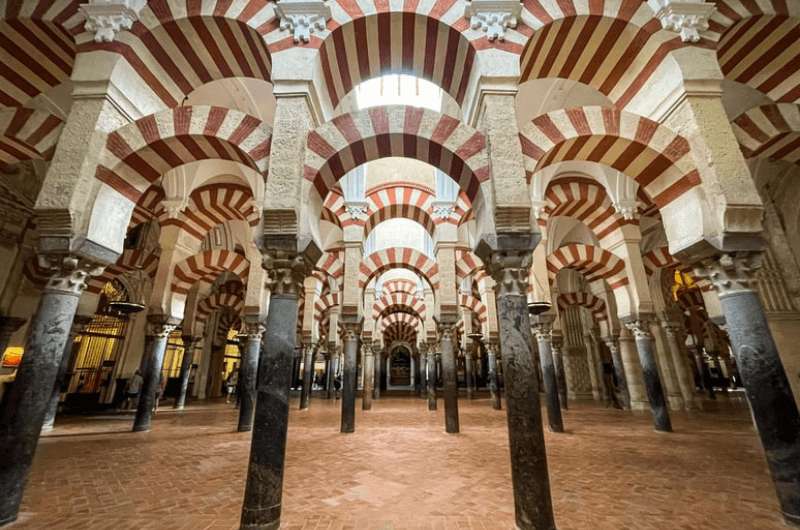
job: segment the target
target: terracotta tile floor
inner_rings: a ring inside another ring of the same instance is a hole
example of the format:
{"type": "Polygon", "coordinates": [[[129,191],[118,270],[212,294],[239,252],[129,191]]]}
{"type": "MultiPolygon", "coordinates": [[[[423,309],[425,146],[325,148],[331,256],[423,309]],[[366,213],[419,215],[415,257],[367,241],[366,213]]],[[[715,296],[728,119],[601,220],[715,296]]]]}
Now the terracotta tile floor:
{"type": "MultiPolygon", "coordinates": [[[[505,413],[491,410],[487,400],[460,401],[462,434],[449,436],[443,432],[443,411],[428,413],[424,401],[410,398],[381,398],[370,412],[357,411],[357,433],[345,436],[338,434],[338,403],[315,398],[310,411],[298,412],[293,399],[285,482],[284,529],[513,529],[513,512],[505,413]]],[[[655,434],[647,418],[585,404],[570,409],[565,416],[568,434],[546,434],[555,513],[560,530],[583,529],[784,529],[765,463],[744,402],[724,402],[707,406],[706,412],[673,415],[674,434],[655,434]]],[[[11,529],[237,529],[249,448],[249,434],[235,434],[236,412],[224,404],[195,404],[181,414],[168,409],[157,415],[152,433],[130,433],[130,416],[61,418],[55,431],[41,440],[19,520],[11,529]]]]}

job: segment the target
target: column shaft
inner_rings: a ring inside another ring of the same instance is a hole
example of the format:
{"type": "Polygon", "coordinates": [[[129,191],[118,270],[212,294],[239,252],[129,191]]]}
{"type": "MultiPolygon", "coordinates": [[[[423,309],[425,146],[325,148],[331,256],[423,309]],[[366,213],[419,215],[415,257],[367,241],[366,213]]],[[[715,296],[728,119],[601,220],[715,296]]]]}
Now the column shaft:
{"type": "Polygon", "coordinates": [[[437,400],[435,382],[436,384],[436,369],[435,356],[433,352],[429,352],[427,356],[426,376],[427,390],[428,410],[433,411],[437,409],[437,400]]]}
{"type": "Polygon", "coordinates": [[[146,356],[141,391],[133,426],[133,432],[149,431],[151,427],[152,413],[160,386],[162,376],[161,371],[169,334],[175,327],[163,323],[163,319],[159,319],[148,323],[150,330],[150,337],[146,340],[145,351],[146,356]]]}
{"type": "Polygon", "coordinates": [[[176,409],[183,409],[185,406],[191,369],[193,361],[195,343],[196,338],[189,336],[183,336],[184,350],[179,375],[180,386],[178,395],[173,406],[176,409]]]}
{"type": "Polygon", "coordinates": [[[563,353],[560,347],[552,346],[552,355],[553,359],[560,405],[564,410],[568,410],[568,401],[566,377],[563,358],[563,353]]]}
{"type": "Polygon", "coordinates": [[[665,398],[655,354],[655,344],[645,322],[637,321],[630,326],[635,335],[635,340],[643,375],[644,385],[652,414],[655,430],[663,432],[671,432],[672,430],[667,403],[665,398]]]}
{"type": "Polygon", "coordinates": [[[663,324],[667,339],[667,344],[674,369],[686,410],[696,408],[694,392],[694,385],[687,367],[687,361],[685,357],[678,341],[678,329],[677,325],[667,322],[663,324]]]}
{"type": "Polygon", "coordinates": [[[451,327],[447,325],[442,325],[440,331],[440,339],[442,354],[443,387],[445,410],[445,425],[447,433],[459,433],[458,395],[456,363],[453,340],[453,331],[451,327]]]}
{"type": "Polygon", "coordinates": [[[73,323],[64,348],[50,400],[48,404],[42,428],[43,431],[53,430],[60,400],[61,389],[64,383],[72,354],[73,346],[75,337],[78,333],[80,324],[75,323],[82,317],[75,316],[73,323]]]}
{"type": "Polygon", "coordinates": [[[365,346],[364,365],[364,379],[362,395],[362,410],[371,410],[374,389],[375,369],[374,356],[369,345],[365,346]]]}
{"type": "Polygon", "coordinates": [[[550,431],[559,433],[564,431],[558,392],[557,382],[551,344],[549,328],[539,327],[536,334],[544,387],[548,420],[550,431]]]}
{"type": "Polygon", "coordinates": [[[492,345],[487,348],[487,360],[488,380],[490,395],[490,399],[493,409],[497,410],[501,410],[501,397],[498,383],[497,362],[495,350],[496,346],[492,345]]]}
{"type": "Polygon", "coordinates": [[[302,384],[300,402],[299,406],[300,410],[305,410],[309,408],[310,401],[312,390],[314,371],[314,347],[311,345],[306,345],[303,363],[303,380],[302,384]]]}
{"type": "Polygon", "coordinates": [[[467,399],[473,399],[474,395],[473,360],[472,353],[469,348],[465,348],[465,371],[466,385],[467,399]]]}
{"type": "Polygon", "coordinates": [[[245,347],[243,351],[240,372],[240,400],[238,432],[248,432],[252,430],[256,406],[258,371],[262,336],[264,328],[257,324],[248,324],[245,347]]]}
{"type": "Polygon", "coordinates": [[[346,328],[343,348],[344,354],[341,421],[340,432],[345,433],[351,433],[355,431],[355,406],[357,390],[357,369],[358,337],[355,331],[346,328]]]}
{"type": "Polygon", "coordinates": [[[634,340],[628,331],[624,329],[625,335],[620,335],[618,340],[620,363],[623,368],[624,375],[624,379],[628,393],[630,409],[642,410],[648,407],[645,391],[642,371],[638,357],[638,352],[634,340]]]}

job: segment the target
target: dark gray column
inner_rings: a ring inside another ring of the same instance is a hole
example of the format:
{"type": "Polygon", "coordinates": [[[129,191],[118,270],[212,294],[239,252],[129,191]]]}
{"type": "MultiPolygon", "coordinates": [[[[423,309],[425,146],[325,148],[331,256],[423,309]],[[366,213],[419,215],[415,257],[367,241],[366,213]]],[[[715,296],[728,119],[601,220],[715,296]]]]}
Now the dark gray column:
{"type": "Polygon", "coordinates": [[[310,243],[303,254],[285,249],[298,243],[294,240],[287,241],[273,235],[266,243],[282,246],[283,250],[267,249],[264,253],[264,265],[267,270],[271,292],[266,328],[259,355],[256,402],[249,461],[240,528],[244,530],[277,530],[280,526],[282,503],[282,493],[289,410],[289,393],[294,359],[298,305],[298,294],[301,290],[303,281],[319,257],[319,251],[310,243]]]}
{"type": "Polygon", "coordinates": [[[552,337],[551,341],[552,355],[555,372],[560,405],[564,410],[568,410],[568,392],[563,360],[562,343],[562,336],[559,334],[552,337]]]}
{"type": "Polygon", "coordinates": [[[427,355],[426,372],[426,384],[427,392],[428,410],[431,411],[437,410],[436,381],[436,361],[434,352],[429,350],[427,355]]]}
{"type": "Polygon", "coordinates": [[[655,356],[655,346],[653,338],[649,330],[649,324],[645,319],[630,321],[625,324],[634,335],[637,351],[642,369],[645,388],[653,417],[654,427],[656,431],[667,432],[672,432],[671,423],[655,356]]]}
{"type": "Polygon", "coordinates": [[[265,328],[259,321],[260,317],[251,318],[246,323],[246,334],[240,337],[246,341],[242,352],[242,358],[240,368],[240,400],[238,432],[248,432],[252,430],[256,405],[258,370],[262,338],[265,328]]]}
{"type": "Polygon", "coordinates": [[[516,525],[519,530],[555,530],[539,396],[537,369],[531,349],[530,323],[526,298],[527,284],[533,249],[538,241],[538,236],[531,234],[503,234],[484,238],[480,241],[476,251],[497,284],[496,296],[500,343],[503,349],[504,381],[506,390],[507,416],[516,525]]]}
{"type": "Polygon", "coordinates": [[[92,319],[92,317],[76,315],[73,320],[71,328],[60,363],[50,400],[49,401],[42,428],[43,432],[53,430],[60,400],[61,389],[64,385],[73,351],[74,340],[76,336],[92,319]]]}
{"type": "Polygon", "coordinates": [[[755,272],[760,266],[761,255],[727,254],[715,261],[709,260],[696,272],[709,278],[718,292],[727,330],[738,367],[771,474],[784,518],[791,525],[800,526],[800,415],[759,298],[755,288],[755,272]]]}
{"type": "Polygon", "coordinates": [[[445,406],[445,425],[447,433],[459,433],[458,395],[456,365],[455,354],[453,340],[453,323],[441,323],[439,326],[439,337],[441,348],[444,402],[445,406]]]}
{"type": "Polygon", "coordinates": [[[420,345],[419,364],[420,370],[419,369],[420,379],[420,397],[427,399],[427,378],[428,360],[428,356],[426,346],[423,342],[420,345]]]}
{"type": "Polygon", "coordinates": [[[381,353],[381,349],[374,352],[374,368],[373,399],[380,399],[381,389],[381,381],[382,365],[383,357],[381,353]]]}
{"type": "Polygon", "coordinates": [[[312,390],[314,370],[315,346],[311,344],[307,344],[304,348],[303,369],[303,380],[302,384],[299,408],[301,410],[305,410],[309,408],[310,401],[312,390]]]}
{"type": "Polygon", "coordinates": [[[195,347],[197,343],[200,339],[191,335],[183,335],[182,338],[184,349],[179,375],[180,386],[178,395],[173,406],[174,409],[184,409],[187,395],[190,375],[193,362],[195,347]]]}
{"type": "Polygon", "coordinates": [[[548,422],[551,431],[559,433],[564,432],[563,422],[559,400],[557,380],[556,375],[552,352],[551,331],[551,324],[544,316],[540,316],[539,321],[534,326],[534,331],[537,342],[545,394],[548,422]]]}
{"type": "Polygon", "coordinates": [[[101,269],[73,257],[42,257],[43,263],[52,275],[45,286],[36,311],[32,319],[21,362],[14,383],[4,397],[0,418],[0,525],[16,520],[25,485],[41,431],[47,407],[51,399],[55,381],[81,294],[84,290],[89,275],[99,273],[101,269]]]}
{"type": "Polygon", "coordinates": [[[355,431],[355,408],[357,389],[357,359],[360,327],[360,323],[343,323],[345,331],[343,346],[344,354],[342,393],[342,399],[341,422],[340,432],[345,433],[351,433],[355,431]]]}
{"type": "MultiPolygon", "coordinates": [[[[602,339],[610,350],[615,378],[616,378],[622,404],[624,408],[629,410],[631,406],[630,396],[627,385],[625,372],[619,347],[616,337],[609,336],[602,339]]],[[[609,389],[612,393],[615,389],[609,389]]]]}
{"type": "Polygon", "coordinates": [[[363,369],[364,379],[362,393],[362,410],[371,410],[374,385],[374,376],[375,372],[374,359],[375,359],[371,344],[369,341],[365,341],[362,348],[363,356],[363,369]]]}
{"type": "Polygon", "coordinates": [[[490,394],[490,399],[493,409],[497,410],[501,410],[501,396],[498,382],[497,365],[497,357],[496,353],[498,348],[497,344],[493,342],[486,343],[487,357],[488,383],[490,394]]]}
{"type": "Polygon", "coordinates": [[[474,399],[474,379],[473,374],[474,370],[473,363],[473,354],[471,346],[467,346],[464,350],[465,362],[465,369],[466,389],[467,399],[474,399]]]}
{"type": "Polygon", "coordinates": [[[165,315],[148,315],[148,339],[145,346],[145,360],[143,372],[143,381],[133,427],[133,432],[149,431],[151,427],[152,412],[155,405],[156,395],[160,387],[162,365],[169,334],[177,327],[165,315]]]}
{"type": "Polygon", "coordinates": [[[325,361],[325,385],[326,399],[331,399],[333,394],[333,361],[329,352],[325,361]]]}

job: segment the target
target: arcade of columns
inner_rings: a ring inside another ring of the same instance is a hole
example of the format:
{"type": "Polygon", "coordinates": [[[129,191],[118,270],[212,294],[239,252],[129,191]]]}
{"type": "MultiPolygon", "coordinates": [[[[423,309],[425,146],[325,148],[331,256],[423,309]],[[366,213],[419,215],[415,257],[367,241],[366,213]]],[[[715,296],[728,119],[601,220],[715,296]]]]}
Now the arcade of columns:
{"type": "Polygon", "coordinates": [[[610,399],[604,366],[612,366],[623,407],[651,413],[655,430],[670,432],[670,412],[698,406],[694,372],[703,380],[701,353],[724,356],[741,376],[786,522],[800,524],[800,417],[793,392],[800,359],[788,346],[800,336],[800,289],[797,163],[800,159],[800,5],[782,0],[673,0],[372,2],[352,0],[88,0],[2,0],[0,4],[0,172],[0,351],[24,343],[24,355],[0,413],[0,525],[15,520],[41,429],[52,424],[74,337],[107,301],[110,282],[123,301],[146,309],[132,316],[125,362],[116,363],[114,378],[125,379],[141,366],[145,379],[132,430],[148,431],[168,338],[179,329],[185,352],[180,366],[178,408],[185,406],[190,370],[198,364],[196,396],[205,398],[230,329],[239,332],[241,401],[239,430],[253,432],[241,528],[279,527],[290,385],[298,358],[306,366],[301,407],[309,407],[315,358],[326,358],[328,381],[342,373],[341,433],[353,433],[359,383],[363,409],[373,408],[393,350],[402,346],[412,355],[413,383],[432,409],[442,396],[447,432],[459,432],[459,367],[472,398],[479,373],[497,410],[505,397],[517,525],[524,529],[554,529],[542,422],[557,433],[564,429],[561,409],[574,399],[610,399]],[[363,82],[393,72],[432,81],[444,93],[441,111],[402,105],[357,106],[355,89],[363,82]],[[362,166],[400,157],[428,164],[458,184],[456,197],[443,198],[417,168],[367,188],[357,201],[344,194],[339,181],[362,166]],[[400,217],[420,224],[434,241],[433,252],[394,246],[365,253],[365,240],[380,224],[400,217]],[[395,269],[410,271],[419,281],[390,276],[395,269]]]}

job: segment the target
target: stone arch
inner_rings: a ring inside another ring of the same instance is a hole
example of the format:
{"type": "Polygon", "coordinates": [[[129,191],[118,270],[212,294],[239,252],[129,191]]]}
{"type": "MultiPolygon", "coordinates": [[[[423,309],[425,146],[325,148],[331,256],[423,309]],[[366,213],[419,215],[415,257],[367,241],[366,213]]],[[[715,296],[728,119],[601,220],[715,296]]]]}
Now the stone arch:
{"type": "Polygon", "coordinates": [[[475,280],[478,280],[486,275],[484,264],[480,258],[473,252],[469,249],[465,248],[456,249],[455,262],[455,269],[457,278],[461,280],[471,275],[475,274],[475,280]]]}
{"type": "Polygon", "coordinates": [[[216,290],[205,297],[197,304],[196,315],[196,320],[200,322],[205,322],[214,310],[227,309],[235,315],[241,314],[244,307],[244,295],[242,282],[234,281],[230,281],[222,285],[216,290]]]}
{"type": "Polygon", "coordinates": [[[240,77],[271,81],[271,55],[263,36],[273,28],[264,18],[267,0],[218,0],[199,2],[188,0],[150,0],[142,9],[137,20],[129,31],[120,32],[111,43],[88,41],[79,46],[79,52],[106,51],[121,55],[133,71],[167,109],[177,107],[185,97],[198,87],[219,79],[240,77]]]}
{"type": "Polygon", "coordinates": [[[661,31],[661,25],[646,2],[639,2],[635,0],[601,1],[584,4],[569,2],[547,3],[546,8],[541,1],[526,2],[525,7],[536,23],[535,30],[520,55],[520,84],[533,79],[562,78],[580,82],[597,90],[612,100],[617,107],[624,108],[647,85],[651,77],[665,61],[672,61],[670,52],[685,45],[675,33],[661,31]],[[566,42],[574,45],[573,53],[562,53],[566,42]]]}
{"type": "Polygon", "coordinates": [[[404,312],[394,312],[383,317],[380,322],[381,333],[388,327],[392,325],[405,325],[411,328],[416,332],[420,328],[421,321],[418,316],[404,312]]]}
{"type": "Polygon", "coordinates": [[[321,198],[325,198],[347,172],[364,163],[375,159],[395,156],[419,159],[437,167],[456,181],[465,192],[470,201],[474,202],[488,182],[490,175],[485,137],[481,132],[454,118],[425,109],[400,106],[389,106],[372,108],[341,115],[317,128],[308,135],[304,174],[321,198]]]}
{"type": "Polygon", "coordinates": [[[160,252],[158,248],[152,249],[138,248],[136,249],[125,249],[119,257],[116,262],[106,267],[100,275],[95,277],[91,277],[87,283],[87,291],[94,293],[100,293],[106,283],[128,272],[135,270],[143,270],[150,278],[154,278],[157,271],[160,252]]]}
{"type": "Polygon", "coordinates": [[[402,268],[410,270],[424,278],[435,291],[439,287],[439,273],[437,263],[426,255],[414,249],[401,247],[380,250],[364,257],[359,266],[359,289],[363,290],[372,278],[381,273],[394,268],[402,268]]]}
{"type": "Polygon", "coordinates": [[[646,273],[649,275],[660,269],[680,266],[680,262],[669,252],[668,246],[662,246],[653,249],[642,255],[643,263],[646,273]]]}
{"type": "MultiPolygon", "coordinates": [[[[416,329],[409,325],[404,323],[392,323],[382,330],[384,341],[385,344],[390,345],[398,342],[410,344],[415,344],[418,333],[416,329]]],[[[413,351],[410,347],[409,351],[413,351]]]]}
{"type": "Polygon", "coordinates": [[[5,10],[0,19],[0,63],[6,66],[0,74],[0,105],[10,107],[22,107],[39,94],[44,93],[70,79],[77,49],[75,37],[83,31],[84,20],[78,10],[78,2],[70,0],[26,0],[4,2],[5,10]]]}
{"type": "Polygon", "coordinates": [[[374,77],[391,73],[402,73],[414,75],[432,82],[451,95],[460,106],[467,95],[473,71],[476,67],[476,49],[465,35],[439,18],[441,13],[422,14],[411,11],[388,11],[388,4],[383,4],[385,8],[375,13],[363,14],[358,6],[349,14],[351,18],[332,30],[319,46],[315,70],[318,84],[325,88],[323,92],[332,109],[360,83],[374,77]]]}
{"type": "Polygon", "coordinates": [[[382,289],[383,295],[387,295],[395,293],[407,293],[416,296],[418,288],[417,284],[407,279],[394,279],[388,281],[383,284],[382,289]]]}
{"type": "Polygon", "coordinates": [[[318,277],[324,284],[327,283],[326,277],[332,278],[336,283],[341,292],[344,279],[344,263],[342,259],[343,248],[328,248],[321,256],[317,262],[315,268],[315,272],[321,273],[318,277]]]}
{"type": "Polygon", "coordinates": [[[574,243],[570,243],[555,250],[547,259],[548,278],[551,284],[555,279],[557,273],[564,268],[570,268],[581,272],[589,283],[599,280],[605,280],[613,290],[629,284],[629,280],[625,268],[624,261],[610,252],[597,247],[574,243]]]}
{"type": "Polygon", "coordinates": [[[745,158],[751,158],[760,157],[775,160],[781,160],[800,165],[800,105],[791,103],[780,103],[755,107],[737,117],[733,122],[733,130],[745,158]]]}
{"type": "Polygon", "coordinates": [[[196,254],[185,259],[175,265],[173,271],[173,278],[171,286],[171,292],[186,295],[196,282],[203,281],[207,282],[226,270],[238,276],[244,284],[247,280],[250,263],[244,255],[228,250],[211,250],[196,254]]]}
{"type": "Polygon", "coordinates": [[[606,165],[633,178],[652,201],[661,208],[683,195],[700,183],[700,176],[691,158],[689,141],[666,127],[645,117],[606,107],[583,107],[553,111],[535,118],[522,129],[520,135],[529,183],[536,172],[555,163],[568,160],[581,160],[606,165]]]}
{"type": "Polygon", "coordinates": [[[478,319],[482,325],[488,319],[488,312],[486,307],[480,299],[470,294],[461,292],[459,295],[459,306],[469,309],[478,319]]]}
{"type": "Polygon", "coordinates": [[[0,165],[10,165],[27,160],[50,160],[54,152],[63,124],[61,119],[49,113],[26,108],[0,109],[0,165]]]}
{"type": "Polygon", "coordinates": [[[323,318],[331,308],[338,306],[341,302],[340,292],[330,292],[317,298],[315,302],[315,319],[321,322],[323,318]]]}
{"type": "Polygon", "coordinates": [[[389,294],[385,294],[374,303],[372,307],[372,316],[373,320],[377,320],[390,311],[398,311],[409,312],[417,315],[420,319],[424,320],[426,313],[426,307],[423,299],[414,295],[398,292],[389,294]]]}
{"type": "Polygon", "coordinates": [[[564,310],[568,307],[573,306],[578,306],[586,308],[592,315],[595,320],[599,322],[608,320],[608,314],[605,302],[602,298],[598,297],[586,292],[571,292],[569,293],[562,293],[557,296],[557,304],[560,310],[564,310]]]}
{"type": "Polygon", "coordinates": [[[267,171],[271,139],[271,128],[256,118],[232,109],[207,106],[188,106],[175,108],[144,117],[109,134],[105,148],[101,154],[96,173],[96,178],[130,201],[135,203],[143,192],[169,170],[198,160],[221,159],[240,163],[263,174],[267,171]]]}

